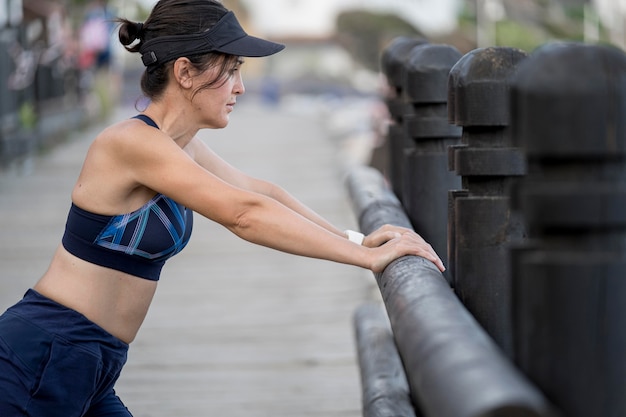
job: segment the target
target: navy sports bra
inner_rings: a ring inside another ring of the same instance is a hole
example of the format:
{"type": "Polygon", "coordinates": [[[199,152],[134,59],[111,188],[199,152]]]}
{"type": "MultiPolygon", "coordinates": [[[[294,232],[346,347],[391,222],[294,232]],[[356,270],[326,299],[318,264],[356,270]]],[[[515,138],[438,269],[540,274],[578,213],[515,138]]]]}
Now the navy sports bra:
{"type": "MultiPolygon", "coordinates": [[[[92,263],[124,272],[146,279],[157,281],[165,261],[179,252],[186,246],[191,234],[193,222],[192,211],[161,194],[156,194],[150,201],[134,212],[111,216],[102,215],[86,211],[72,203],[70,209],[62,242],[64,248],[77,257],[92,263]]],[[[140,114],[140,119],[157,128],[154,121],[140,114]]]]}

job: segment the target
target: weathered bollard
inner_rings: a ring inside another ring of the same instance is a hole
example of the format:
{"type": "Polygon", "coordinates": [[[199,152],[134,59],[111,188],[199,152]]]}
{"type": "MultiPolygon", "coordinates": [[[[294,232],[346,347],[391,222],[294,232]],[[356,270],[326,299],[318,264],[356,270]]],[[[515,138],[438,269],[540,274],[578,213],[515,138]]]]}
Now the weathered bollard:
{"type": "Polygon", "coordinates": [[[451,70],[449,80],[450,102],[449,111],[450,121],[463,128],[462,146],[450,148],[450,166],[462,179],[462,190],[450,191],[449,225],[450,257],[449,263],[453,271],[453,285],[457,294],[463,303],[501,348],[512,358],[511,291],[509,246],[523,237],[524,229],[521,223],[511,212],[508,188],[511,180],[525,173],[525,160],[522,152],[512,146],[508,130],[509,122],[509,79],[519,62],[526,58],[526,52],[513,48],[495,47],[475,50],[465,55],[451,70]]]}
{"type": "MultiPolygon", "coordinates": [[[[540,392],[517,370],[463,306],[435,265],[426,259],[408,255],[393,262],[376,278],[389,317],[397,348],[402,360],[415,407],[428,417],[540,417],[552,416],[549,406],[540,392]]],[[[352,170],[348,177],[348,187],[362,232],[369,233],[386,223],[411,228],[410,223],[399,201],[388,187],[381,174],[373,168],[360,167],[352,170]]]]}
{"type": "Polygon", "coordinates": [[[383,307],[377,304],[369,303],[361,306],[356,310],[354,317],[355,333],[362,387],[363,417],[412,417],[421,416],[420,412],[415,410],[410,397],[410,392],[403,366],[394,341],[388,318],[383,307]]]}
{"type": "MultiPolygon", "coordinates": [[[[403,155],[404,176],[402,182],[403,205],[414,228],[431,244],[447,266],[448,190],[461,188],[460,178],[448,169],[448,146],[459,144],[462,129],[449,123],[447,106],[448,96],[448,75],[451,69],[463,55],[456,48],[446,45],[425,44],[411,49],[405,64],[405,76],[404,89],[406,100],[412,107],[412,111],[404,116],[404,125],[407,136],[413,140],[413,147],[406,149],[403,155]]],[[[451,278],[447,272],[443,274],[450,283],[451,278]]]]}
{"type": "Polygon", "coordinates": [[[611,417],[626,416],[626,54],[613,47],[566,43],[546,45],[533,53],[520,67],[512,82],[512,129],[515,142],[524,147],[528,161],[528,173],[516,188],[514,200],[524,217],[528,232],[528,245],[513,252],[515,351],[518,365],[568,417],[611,417]]]}
{"type": "Polygon", "coordinates": [[[412,108],[407,102],[404,95],[405,69],[405,62],[411,50],[415,47],[426,43],[424,39],[403,37],[397,37],[386,47],[382,54],[381,61],[382,70],[386,77],[388,85],[388,97],[385,97],[391,118],[387,140],[388,151],[387,172],[388,178],[396,195],[402,200],[401,192],[404,173],[402,162],[404,150],[413,147],[413,142],[407,135],[404,126],[404,115],[412,113],[412,108]]]}

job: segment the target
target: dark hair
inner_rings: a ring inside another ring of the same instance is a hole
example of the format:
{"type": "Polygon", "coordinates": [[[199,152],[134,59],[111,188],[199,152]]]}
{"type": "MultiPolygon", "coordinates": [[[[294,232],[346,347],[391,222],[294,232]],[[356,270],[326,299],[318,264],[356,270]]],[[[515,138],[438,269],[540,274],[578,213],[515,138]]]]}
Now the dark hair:
{"type": "MultiPolygon", "coordinates": [[[[213,27],[228,10],[217,0],[160,0],[154,7],[150,15],[144,23],[137,23],[121,18],[116,20],[121,24],[119,30],[119,40],[129,52],[139,53],[142,43],[162,36],[197,34],[204,32],[213,27]]],[[[201,89],[214,87],[224,80],[229,71],[236,66],[238,57],[214,52],[186,56],[199,72],[214,67],[220,67],[217,76],[199,89],[194,94],[201,89]]],[[[169,70],[173,64],[173,60],[159,66],[149,72],[145,71],[141,80],[141,89],[148,98],[154,100],[159,98],[164,91],[169,79],[169,70]]]]}

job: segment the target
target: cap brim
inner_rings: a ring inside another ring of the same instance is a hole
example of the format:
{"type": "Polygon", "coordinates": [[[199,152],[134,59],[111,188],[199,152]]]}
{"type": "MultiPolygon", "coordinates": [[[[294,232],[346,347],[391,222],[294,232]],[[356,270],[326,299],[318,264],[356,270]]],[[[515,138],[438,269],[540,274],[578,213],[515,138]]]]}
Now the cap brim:
{"type": "Polygon", "coordinates": [[[216,49],[218,52],[245,57],[263,57],[272,55],[282,51],[285,47],[285,45],[269,41],[248,35],[233,41],[216,49]]]}

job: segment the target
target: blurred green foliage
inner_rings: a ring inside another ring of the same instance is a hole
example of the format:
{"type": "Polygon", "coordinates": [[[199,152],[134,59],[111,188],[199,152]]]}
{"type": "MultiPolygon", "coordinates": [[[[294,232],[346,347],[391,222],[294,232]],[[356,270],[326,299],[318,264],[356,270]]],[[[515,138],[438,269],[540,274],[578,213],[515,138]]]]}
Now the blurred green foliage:
{"type": "Polygon", "coordinates": [[[360,64],[373,71],[378,71],[380,64],[380,53],[383,47],[392,39],[399,36],[422,37],[420,31],[402,18],[392,14],[382,14],[359,10],[342,12],[338,17],[336,25],[338,42],[345,47],[360,64]]]}
{"type": "MultiPolygon", "coordinates": [[[[501,0],[506,12],[503,18],[495,21],[495,46],[505,46],[519,48],[530,52],[540,45],[557,40],[568,41],[584,41],[585,19],[589,19],[597,24],[599,37],[598,42],[606,42],[608,38],[606,31],[602,26],[591,7],[587,8],[579,4],[558,3],[553,1],[539,0],[521,3],[514,0],[501,0]],[[586,16],[586,12],[591,14],[586,16]]],[[[459,28],[458,32],[475,42],[476,24],[476,1],[465,1],[459,15],[459,28]]]]}
{"type": "Polygon", "coordinates": [[[25,102],[20,106],[19,111],[19,120],[21,128],[28,131],[35,129],[37,122],[37,114],[33,102],[25,102]]]}
{"type": "Polygon", "coordinates": [[[544,42],[544,37],[536,30],[530,27],[511,20],[502,20],[496,24],[496,38],[498,46],[504,46],[518,48],[529,52],[533,50],[544,42]]]}

